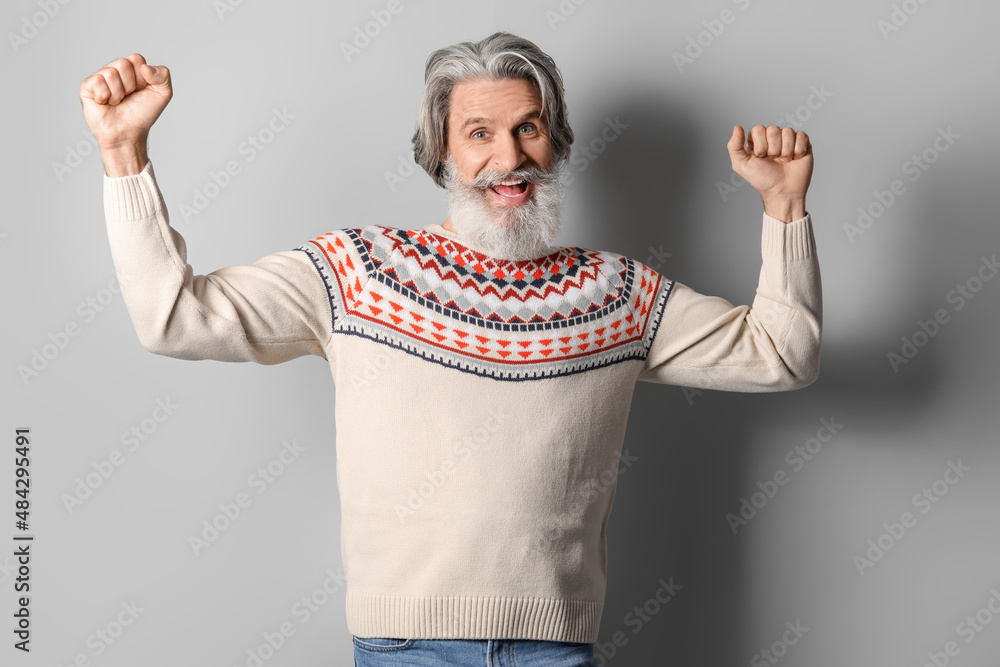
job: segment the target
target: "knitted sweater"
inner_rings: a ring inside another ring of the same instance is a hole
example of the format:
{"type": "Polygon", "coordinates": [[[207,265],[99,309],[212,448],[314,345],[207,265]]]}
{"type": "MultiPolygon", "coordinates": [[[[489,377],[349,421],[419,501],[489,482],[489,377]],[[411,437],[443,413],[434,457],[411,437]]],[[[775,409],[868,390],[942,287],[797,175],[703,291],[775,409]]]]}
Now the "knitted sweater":
{"type": "Polygon", "coordinates": [[[515,262],[489,258],[438,224],[407,231],[380,226],[332,231],[252,263],[196,276],[187,261],[184,239],[172,227],[150,163],[140,174],[104,179],[104,200],[111,250],[127,307],[142,345],[153,352],[179,358],[278,363],[308,354],[326,358],[335,382],[336,449],[348,630],[361,637],[516,639],[595,642],[607,586],[606,534],[633,387],[637,380],[737,391],[776,391],[805,387],[817,377],[821,318],[820,279],[810,216],[786,224],[764,214],[760,281],[752,309],[700,294],[625,256],[575,247],[558,248],[542,258],[515,262]]]}

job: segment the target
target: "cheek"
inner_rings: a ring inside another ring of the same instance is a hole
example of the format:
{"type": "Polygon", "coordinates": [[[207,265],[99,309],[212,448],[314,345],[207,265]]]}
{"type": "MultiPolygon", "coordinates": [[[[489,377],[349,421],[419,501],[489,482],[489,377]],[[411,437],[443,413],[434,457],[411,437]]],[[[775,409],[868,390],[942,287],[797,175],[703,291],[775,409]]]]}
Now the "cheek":
{"type": "Polygon", "coordinates": [[[546,141],[540,141],[531,147],[530,154],[534,162],[544,169],[550,168],[553,158],[550,142],[546,141]]]}
{"type": "Polygon", "coordinates": [[[460,171],[467,180],[471,180],[479,176],[482,171],[488,167],[490,156],[487,151],[482,149],[465,151],[460,159],[456,157],[456,161],[459,166],[460,171]]]}
{"type": "Polygon", "coordinates": [[[542,152],[533,156],[533,160],[538,167],[543,170],[549,170],[552,165],[552,154],[547,152],[542,152]]]}

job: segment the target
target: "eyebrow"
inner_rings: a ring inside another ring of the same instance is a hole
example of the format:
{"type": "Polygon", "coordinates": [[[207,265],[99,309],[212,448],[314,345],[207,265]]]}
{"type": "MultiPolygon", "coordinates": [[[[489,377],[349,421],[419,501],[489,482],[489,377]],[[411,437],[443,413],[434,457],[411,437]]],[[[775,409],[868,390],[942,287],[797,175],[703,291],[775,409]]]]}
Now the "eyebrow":
{"type": "MultiPolygon", "coordinates": [[[[493,123],[493,119],[482,117],[474,117],[466,120],[461,126],[460,130],[463,131],[470,126],[475,125],[489,125],[493,123]]],[[[541,118],[541,111],[537,110],[533,110],[521,116],[516,122],[518,125],[529,120],[541,118]]]]}

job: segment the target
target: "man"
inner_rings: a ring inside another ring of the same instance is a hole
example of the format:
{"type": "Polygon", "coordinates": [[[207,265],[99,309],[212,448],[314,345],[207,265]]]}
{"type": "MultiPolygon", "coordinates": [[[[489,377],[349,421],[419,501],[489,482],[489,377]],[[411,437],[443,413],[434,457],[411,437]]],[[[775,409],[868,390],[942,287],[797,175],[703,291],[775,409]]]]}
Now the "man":
{"type": "Polygon", "coordinates": [[[80,84],[81,102],[105,163],[105,206],[112,253],[131,317],[144,347],[177,358],[277,363],[310,353],[327,359],[336,384],[336,445],[349,630],[354,634],[356,664],[591,665],[605,596],[606,568],[605,532],[615,488],[601,473],[616,469],[636,380],[740,391],[775,391],[805,387],[817,378],[821,320],[820,276],[805,198],[813,167],[809,137],[788,128],[736,126],[728,143],[733,168],[761,193],[764,205],[761,278],[752,308],[704,296],[626,257],[587,249],[549,247],[558,231],[562,198],[557,169],[568,157],[573,136],[567,120],[561,75],[552,60],[529,41],[499,32],[479,42],[456,44],[429,56],[414,146],[416,160],[450,195],[450,217],[443,223],[404,231],[380,226],[333,231],[253,263],[196,276],[186,261],[184,240],[172,229],[144,147],[148,131],[172,96],[169,72],[136,54],[111,62],[80,84]],[[392,354],[376,382],[352,386],[373,358],[392,354]]]}

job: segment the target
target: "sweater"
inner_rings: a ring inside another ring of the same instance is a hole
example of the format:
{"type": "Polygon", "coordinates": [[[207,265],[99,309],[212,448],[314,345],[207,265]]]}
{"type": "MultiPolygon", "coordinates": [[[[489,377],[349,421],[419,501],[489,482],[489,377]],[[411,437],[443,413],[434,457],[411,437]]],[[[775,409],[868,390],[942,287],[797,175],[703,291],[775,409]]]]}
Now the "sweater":
{"type": "Polygon", "coordinates": [[[638,381],[747,392],[788,390],[806,386],[817,378],[821,320],[820,277],[810,216],[788,223],[763,215],[761,279],[751,308],[701,294],[626,256],[576,247],[554,248],[545,256],[523,262],[493,259],[438,224],[407,230],[377,225],[332,231],[251,263],[197,276],[187,262],[184,239],[172,226],[150,162],[140,174],[104,178],[104,201],[110,246],[127,308],[142,346],[155,353],[180,358],[275,364],[308,354],[326,359],[335,383],[335,440],[348,630],[360,637],[507,639],[596,642],[604,603],[607,571],[606,535],[633,388],[638,381]]]}

